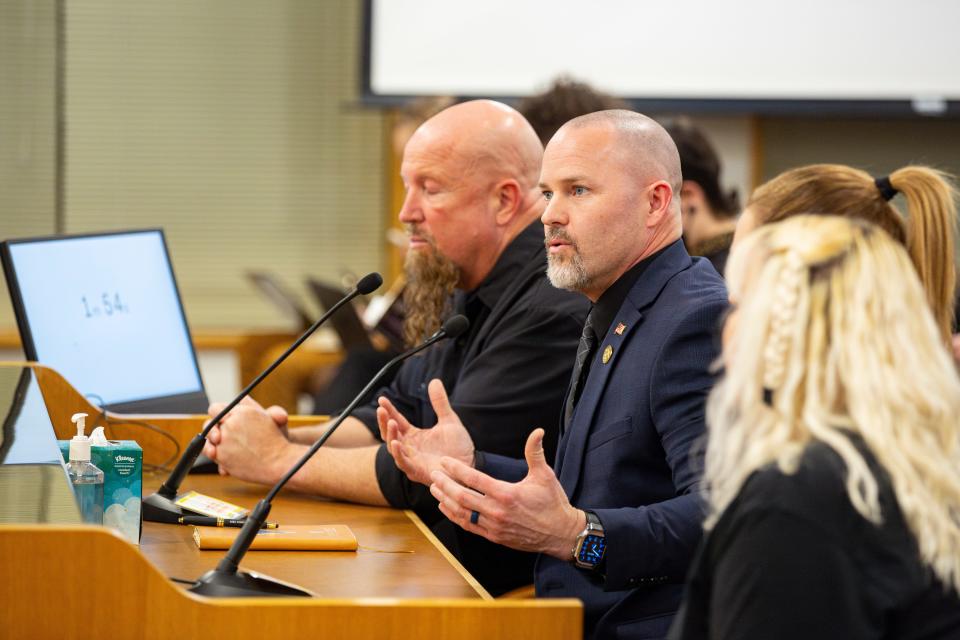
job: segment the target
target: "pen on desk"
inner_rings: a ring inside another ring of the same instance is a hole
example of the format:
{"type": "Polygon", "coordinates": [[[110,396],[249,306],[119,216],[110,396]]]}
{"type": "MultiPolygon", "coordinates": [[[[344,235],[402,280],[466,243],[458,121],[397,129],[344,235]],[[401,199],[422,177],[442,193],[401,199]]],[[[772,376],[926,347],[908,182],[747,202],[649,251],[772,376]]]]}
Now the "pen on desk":
{"type": "MultiPolygon", "coordinates": [[[[204,516],[183,516],[178,519],[178,523],[186,525],[242,528],[246,524],[246,519],[228,519],[204,516]]],[[[279,527],[279,523],[267,522],[262,525],[261,529],[275,529],[279,527]]]]}

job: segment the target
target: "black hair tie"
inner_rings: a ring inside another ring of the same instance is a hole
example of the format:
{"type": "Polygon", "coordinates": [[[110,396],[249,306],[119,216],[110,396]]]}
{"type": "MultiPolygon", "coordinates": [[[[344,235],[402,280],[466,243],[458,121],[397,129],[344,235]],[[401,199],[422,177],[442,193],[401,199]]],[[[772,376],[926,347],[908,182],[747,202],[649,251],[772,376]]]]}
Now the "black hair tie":
{"type": "Polygon", "coordinates": [[[874,181],[876,186],[880,192],[881,196],[887,201],[889,201],[899,192],[896,188],[892,186],[889,176],[885,176],[880,178],[876,178],[874,181]]]}
{"type": "Polygon", "coordinates": [[[762,392],[762,397],[763,403],[769,407],[773,407],[773,396],[774,392],[773,389],[767,387],[763,387],[762,392]]]}

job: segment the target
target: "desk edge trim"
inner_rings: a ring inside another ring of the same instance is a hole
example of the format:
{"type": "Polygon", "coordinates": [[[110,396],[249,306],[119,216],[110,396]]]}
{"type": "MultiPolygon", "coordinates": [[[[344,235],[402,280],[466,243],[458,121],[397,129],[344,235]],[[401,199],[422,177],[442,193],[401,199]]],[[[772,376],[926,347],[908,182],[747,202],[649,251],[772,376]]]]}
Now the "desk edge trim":
{"type": "Polygon", "coordinates": [[[463,566],[460,562],[439,540],[433,533],[412,510],[403,510],[407,516],[427,539],[431,542],[444,557],[457,571],[478,594],[483,600],[495,600],[487,591],[463,566]]]}

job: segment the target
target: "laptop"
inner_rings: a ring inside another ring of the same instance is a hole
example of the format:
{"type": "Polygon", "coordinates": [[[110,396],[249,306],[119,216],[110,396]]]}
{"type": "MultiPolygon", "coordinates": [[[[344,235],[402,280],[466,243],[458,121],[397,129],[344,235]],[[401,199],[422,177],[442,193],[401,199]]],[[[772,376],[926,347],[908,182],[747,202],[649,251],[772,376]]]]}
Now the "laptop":
{"type": "Polygon", "coordinates": [[[206,413],[209,405],[162,229],[150,229],[105,233],[9,240],[0,243],[0,255],[26,358],[54,368],[95,405],[122,413],[206,413]]]}
{"type": "MultiPolygon", "coordinates": [[[[405,312],[403,306],[403,281],[396,283],[386,294],[372,297],[362,315],[351,304],[351,312],[344,311],[333,316],[331,321],[345,349],[354,347],[373,348],[371,332],[376,331],[386,339],[391,349],[398,352],[402,351],[404,347],[403,325],[405,312]]],[[[341,299],[344,294],[343,290],[314,278],[308,278],[307,283],[310,290],[322,308],[329,309],[341,299]]]]}
{"type": "Polygon", "coordinates": [[[29,368],[5,367],[0,369],[0,491],[0,502],[4,505],[0,512],[0,524],[23,523],[43,523],[78,524],[82,522],[58,444],[56,435],[33,371],[29,368]]]}
{"type": "MultiPolygon", "coordinates": [[[[373,348],[371,337],[361,317],[354,306],[352,304],[332,315],[329,320],[340,340],[342,347],[345,351],[356,348],[373,348]]],[[[309,289],[323,309],[328,310],[340,301],[345,295],[343,289],[313,278],[308,278],[307,282],[309,289]]]]}
{"type": "Polygon", "coordinates": [[[298,331],[305,331],[314,321],[301,303],[301,301],[284,286],[277,277],[270,273],[259,271],[250,271],[245,274],[254,285],[282,314],[292,325],[296,326],[298,331]]]}

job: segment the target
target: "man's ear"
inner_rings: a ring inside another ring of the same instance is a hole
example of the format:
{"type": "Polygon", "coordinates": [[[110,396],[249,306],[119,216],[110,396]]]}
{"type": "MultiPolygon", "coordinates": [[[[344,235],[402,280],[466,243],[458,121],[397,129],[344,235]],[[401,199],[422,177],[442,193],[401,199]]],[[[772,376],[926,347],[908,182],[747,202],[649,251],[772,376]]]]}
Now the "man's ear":
{"type": "Polygon", "coordinates": [[[518,183],[513,179],[501,181],[494,186],[491,195],[492,203],[495,215],[495,221],[498,226],[505,226],[509,224],[520,209],[521,201],[521,191],[518,183]]]}
{"type": "Polygon", "coordinates": [[[666,181],[659,181],[651,185],[648,196],[649,213],[647,217],[646,227],[654,227],[658,225],[666,218],[674,214],[673,200],[674,196],[672,187],[666,181]]]}

